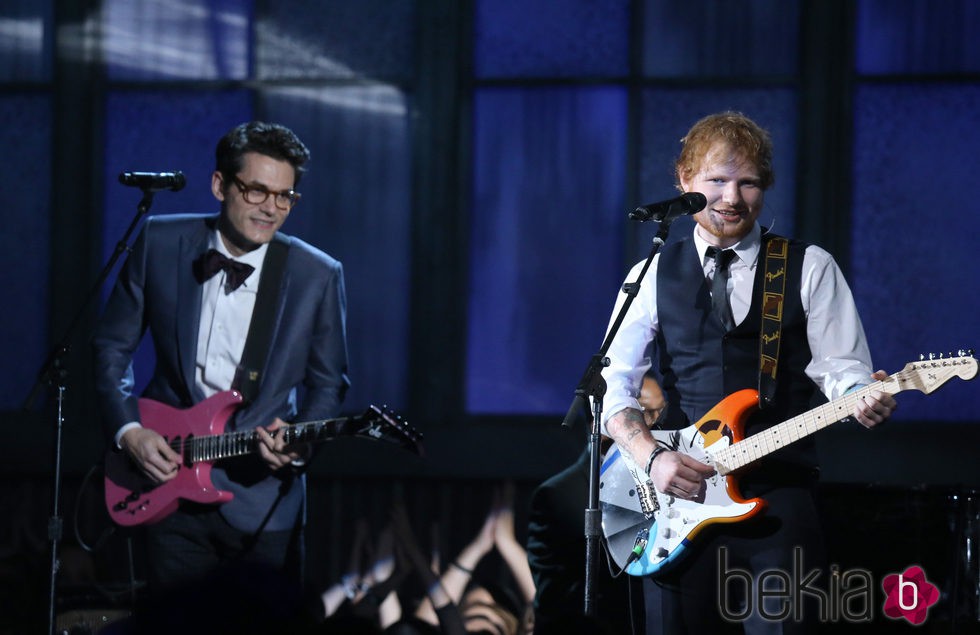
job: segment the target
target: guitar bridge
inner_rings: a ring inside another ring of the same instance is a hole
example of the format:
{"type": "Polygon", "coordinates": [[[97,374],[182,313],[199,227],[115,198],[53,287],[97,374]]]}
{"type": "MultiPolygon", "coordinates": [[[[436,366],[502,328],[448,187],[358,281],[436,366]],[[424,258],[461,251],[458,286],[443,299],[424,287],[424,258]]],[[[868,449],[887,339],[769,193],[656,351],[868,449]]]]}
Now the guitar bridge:
{"type": "Polygon", "coordinates": [[[637,495],[641,510],[647,520],[652,518],[660,508],[656,493],[651,481],[649,479],[637,486],[637,495]]]}

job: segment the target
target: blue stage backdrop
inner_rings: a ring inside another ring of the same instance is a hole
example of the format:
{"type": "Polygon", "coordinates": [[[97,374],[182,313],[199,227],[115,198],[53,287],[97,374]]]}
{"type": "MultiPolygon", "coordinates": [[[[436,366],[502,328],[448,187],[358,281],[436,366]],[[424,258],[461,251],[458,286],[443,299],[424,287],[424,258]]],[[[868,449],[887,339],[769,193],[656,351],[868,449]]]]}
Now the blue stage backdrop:
{"type": "MultiPolygon", "coordinates": [[[[90,250],[106,259],[134,213],[139,193],[117,184],[122,170],[182,170],[189,183],[182,192],[157,194],[153,214],[217,210],[208,188],[216,138],[232,126],[251,117],[279,120],[297,130],[314,152],[301,203],[285,228],[345,262],[350,303],[351,409],[379,399],[398,406],[407,404],[413,376],[427,372],[424,355],[409,359],[412,332],[439,333],[443,315],[412,325],[409,315],[425,315],[411,303],[432,282],[412,272],[413,238],[424,235],[411,204],[415,197],[419,130],[440,126],[458,168],[458,182],[435,185],[461,195],[442,221],[466,228],[457,266],[467,288],[437,290],[454,296],[466,321],[444,348],[457,363],[459,395],[446,395],[446,422],[484,415],[528,416],[551,421],[564,413],[589,356],[598,349],[624,272],[646,254],[654,228],[629,224],[629,208],[675,195],[670,167],[681,135],[700,115],[726,108],[742,110],[771,129],[777,150],[777,179],[761,221],[789,235],[801,224],[794,204],[830,185],[797,173],[805,148],[802,96],[805,18],[818,5],[797,0],[743,0],[734,12],[721,0],[479,0],[463,4],[441,28],[460,40],[456,90],[442,120],[433,121],[417,91],[427,71],[418,27],[433,8],[416,0],[335,2],[224,0],[104,0],[80,21],[56,21],[54,0],[7,0],[0,9],[0,108],[7,211],[0,282],[14,300],[1,317],[0,408],[18,408],[56,334],[51,332],[51,220],[52,158],[62,147],[53,136],[56,98],[63,87],[54,62],[66,59],[94,65],[99,165],[83,165],[103,192],[102,240],[90,250]]],[[[858,0],[848,6],[853,21],[839,30],[855,40],[813,46],[854,48],[854,59],[838,94],[851,144],[837,155],[851,195],[837,230],[849,248],[836,255],[848,271],[878,367],[893,372],[921,353],[977,348],[978,291],[972,258],[980,220],[969,206],[976,148],[980,143],[980,45],[975,35],[980,5],[969,0],[858,0]]],[[[905,397],[896,418],[905,421],[977,421],[980,383],[955,382],[929,398],[905,397]]],[[[687,220],[675,224],[672,239],[691,230],[687,220]]],[[[78,285],[88,285],[88,272],[78,271],[78,285]]]]}

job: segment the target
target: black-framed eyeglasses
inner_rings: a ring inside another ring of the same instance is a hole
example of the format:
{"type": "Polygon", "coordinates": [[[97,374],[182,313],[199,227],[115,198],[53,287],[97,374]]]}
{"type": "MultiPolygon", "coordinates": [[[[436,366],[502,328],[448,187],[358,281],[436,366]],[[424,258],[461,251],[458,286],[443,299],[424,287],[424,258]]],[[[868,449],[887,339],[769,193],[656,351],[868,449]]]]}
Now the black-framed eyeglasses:
{"type": "Polygon", "coordinates": [[[264,186],[252,185],[248,185],[243,182],[237,176],[232,179],[241,192],[244,200],[250,204],[256,205],[264,203],[268,199],[270,195],[274,195],[274,203],[276,207],[282,210],[289,210],[301,199],[301,194],[293,190],[285,190],[277,192],[271,191],[264,186]]]}

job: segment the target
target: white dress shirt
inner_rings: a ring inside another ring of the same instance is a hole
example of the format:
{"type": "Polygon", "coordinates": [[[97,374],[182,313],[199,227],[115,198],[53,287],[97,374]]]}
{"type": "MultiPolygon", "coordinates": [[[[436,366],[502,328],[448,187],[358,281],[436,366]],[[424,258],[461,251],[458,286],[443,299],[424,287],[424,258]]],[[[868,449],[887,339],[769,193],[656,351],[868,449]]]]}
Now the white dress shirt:
{"type": "Polygon", "coordinates": [[[224,256],[252,266],[254,270],[238,289],[230,290],[226,285],[226,273],[221,271],[203,283],[201,313],[199,325],[195,375],[195,382],[206,397],[231,388],[241,360],[256,300],[263,261],[268,247],[267,243],[241,257],[231,257],[216,229],[211,241],[211,246],[224,256]]]}
{"type": "MultiPolygon", "coordinates": [[[[807,338],[813,356],[805,372],[829,399],[836,399],[854,386],[871,384],[872,365],[865,335],[851,292],[838,266],[829,253],[811,244],[804,253],[800,293],[803,309],[807,319],[807,338]]],[[[608,385],[603,404],[603,427],[608,418],[626,408],[641,409],[638,400],[643,377],[652,365],[650,343],[654,341],[659,329],[656,286],[659,253],[653,260],[637,294],[607,354],[611,364],[601,372],[608,385]]],[[[728,294],[735,323],[739,324],[746,318],[751,304],[753,284],[761,246],[761,231],[757,223],[748,235],[731,248],[737,252],[729,267],[728,294]]],[[[714,274],[714,260],[704,256],[709,243],[700,236],[700,226],[695,226],[694,241],[709,284],[714,274]]],[[[627,296],[621,293],[618,297],[609,323],[611,327],[627,296]]],[[[644,263],[640,262],[632,268],[625,281],[634,283],[644,263]]]]}

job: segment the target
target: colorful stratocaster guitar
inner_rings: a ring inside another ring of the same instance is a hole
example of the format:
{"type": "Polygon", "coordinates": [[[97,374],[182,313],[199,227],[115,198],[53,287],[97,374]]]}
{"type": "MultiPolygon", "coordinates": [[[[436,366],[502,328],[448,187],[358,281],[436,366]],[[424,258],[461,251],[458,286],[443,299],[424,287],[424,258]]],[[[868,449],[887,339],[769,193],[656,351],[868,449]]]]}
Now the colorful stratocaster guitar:
{"type": "MultiPolygon", "coordinates": [[[[154,483],[138,469],[125,452],[108,451],[105,461],[105,498],[110,517],[119,525],[128,526],[158,522],[177,509],[180,500],[217,504],[232,500],[233,493],[215,488],[211,480],[212,465],[215,460],[258,453],[258,436],[254,430],[224,433],[226,423],[242,402],[242,396],[234,390],[216,394],[188,409],[180,410],[150,399],[138,400],[142,425],[160,433],[183,459],[176,477],[161,484],[154,483]]],[[[389,410],[371,406],[362,415],[293,424],[281,429],[286,443],[316,443],[346,436],[352,436],[391,442],[421,455],[421,435],[389,410]]]]}
{"type": "Polygon", "coordinates": [[[758,405],[758,391],[747,389],[731,394],[719,403],[698,422],[681,430],[652,432],[658,443],[672,450],[682,452],[715,468],[716,473],[707,479],[699,495],[693,500],[680,499],[658,492],[646,477],[636,479],[617,447],[613,446],[602,462],[600,479],[600,503],[603,533],[612,559],[630,575],[639,576],[656,574],[676,563],[696,535],[711,524],[738,522],[752,517],[766,506],[761,498],[746,500],[741,497],[733,473],[791,443],[850,416],[858,400],[876,390],[892,395],[912,389],[928,394],[955,376],[968,380],[977,375],[978,365],[971,352],[960,351],[958,356],[934,358],[908,364],[899,372],[747,438],[743,438],[743,423],[758,405]]]}

